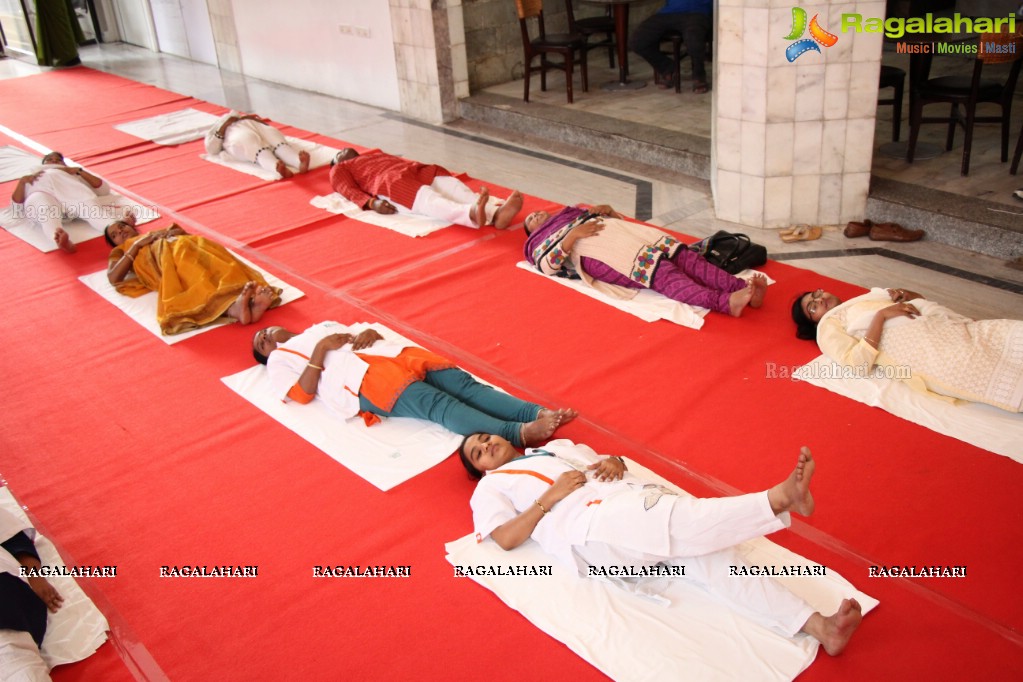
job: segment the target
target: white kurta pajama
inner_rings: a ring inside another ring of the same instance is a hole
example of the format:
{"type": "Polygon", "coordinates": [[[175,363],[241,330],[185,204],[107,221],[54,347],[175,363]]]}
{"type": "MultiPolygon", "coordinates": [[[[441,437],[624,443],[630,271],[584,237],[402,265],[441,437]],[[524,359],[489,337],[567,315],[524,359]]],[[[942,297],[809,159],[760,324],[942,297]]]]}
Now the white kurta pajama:
{"type": "Polygon", "coordinates": [[[644,566],[667,563],[685,566],[685,578],[696,583],[719,600],[758,623],[792,637],[815,611],[804,601],[767,576],[730,576],[729,567],[746,565],[734,545],[789,526],[789,514],[774,515],[765,492],[726,498],[687,498],[626,472],[621,481],[598,482],[586,467],[603,459],[587,446],[557,439],[486,474],[477,486],[471,500],[477,542],[482,542],[493,530],[535,505],[535,501],[563,473],[574,469],[587,472],[587,483],[556,504],[540,521],[530,535],[544,551],[562,562],[573,564],[585,575],[587,565],[621,565],[644,566]]]}
{"type": "Polygon", "coordinates": [[[222,125],[231,117],[238,117],[244,115],[236,111],[232,111],[223,116],[210,128],[205,137],[205,148],[208,154],[215,155],[222,151],[237,160],[256,164],[266,170],[275,172],[278,160],[293,168],[299,168],[301,161],[297,151],[279,130],[272,126],[253,119],[238,120],[228,126],[222,138],[216,136],[222,125]]]}
{"type": "Polygon", "coordinates": [[[38,167],[42,174],[30,184],[26,185],[23,206],[25,216],[41,226],[48,238],[52,239],[64,220],[83,219],[96,229],[102,230],[110,223],[124,217],[124,210],[113,207],[116,198],[112,195],[106,182],[95,188],[80,176],[59,169],[60,165],[46,164],[38,167]]]}
{"type": "Polygon", "coordinates": [[[932,301],[920,298],[907,301],[921,313],[915,318],[900,316],[885,321],[877,350],[863,339],[876,313],[893,304],[887,290],[875,288],[868,293],[849,300],[829,311],[818,323],[817,342],[822,352],[834,361],[865,374],[877,366],[891,371],[885,373],[897,376],[896,370],[911,370],[912,377],[906,381],[915,389],[956,399],[985,403],[1013,412],[1023,412],[1023,320],[973,320],[932,301]]]}

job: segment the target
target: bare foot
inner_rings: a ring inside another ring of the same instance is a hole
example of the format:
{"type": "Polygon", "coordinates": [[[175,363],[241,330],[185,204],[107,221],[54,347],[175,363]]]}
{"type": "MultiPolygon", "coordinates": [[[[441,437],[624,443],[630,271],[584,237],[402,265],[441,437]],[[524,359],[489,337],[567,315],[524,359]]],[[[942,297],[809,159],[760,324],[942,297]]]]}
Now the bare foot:
{"type": "Polygon", "coordinates": [[[508,227],[523,205],[523,199],[522,195],[519,191],[515,190],[501,206],[497,210],[494,217],[493,224],[496,229],[504,230],[508,227]]]}
{"type": "Polygon", "coordinates": [[[729,313],[734,317],[740,317],[744,309],[751,301],[753,294],[753,290],[752,286],[748,285],[742,289],[734,292],[729,296],[729,313]]]}
{"type": "Polygon", "coordinates": [[[758,273],[752,276],[749,281],[749,285],[753,291],[749,305],[753,308],[761,308],[768,286],[767,278],[762,274],[758,273]]]}
{"type": "Polygon", "coordinates": [[[277,297],[277,292],[271,287],[267,285],[258,286],[250,301],[251,322],[257,322],[270,307],[272,307],[277,297]]]}
{"type": "Polygon", "coordinates": [[[298,153],[300,163],[298,171],[300,173],[305,173],[308,171],[310,163],[310,155],[308,151],[303,150],[298,153]]]}
{"type": "Polygon", "coordinates": [[[486,214],[485,210],[489,197],[489,191],[487,187],[482,187],[476,202],[474,206],[470,210],[470,220],[474,226],[479,227],[486,224],[486,214]]]}
{"type": "Polygon", "coordinates": [[[287,166],[283,161],[279,160],[276,165],[276,170],[281,177],[285,179],[293,177],[293,173],[287,166]]]}
{"type": "Polygon", "coordinates": [[[564,408],[553,410],[542,408],[539,414],[540,418],[546,415],[552,415],[558,420],[558,426],[563,425],[571,421],[578,416],[578,412],[576,410],[569,408],[564,408]]]}
{"type": "Polygon", "coordinates": [[[815,505],[810,489],[810,484],[816,464],[808,447],[803,446],[797,459],[797,465],[787,479],[769,490],[768,497],[772,509],[776,515],[788,511],[793,511],[806,517],[813,513],[815,505]]]}
{"type": "Polygon", "coordinates": [[[236,299],[227,310],[225,315],[234,318],[241,324],[246,325],[252,323],[251,310],[251,302],[253,297],[256,292],[256,283],[251,281],[246,283],[236,299]]]}
{"type": "Polygon", "coordinates": [[[76,245],[71,240],[66,231],[62,228],[58,228],[55,232],[54,237],[54,241],[60,249],[67,253],[75,253],[77,249],[76,245]]]}
{"type": "Polygon", "coordinates": [[[831,616],[826,618],[819,613],[813,614],[801,630],[817,639],[828,654],[834,656],[842,653],[855,631],[859,626],[862,620],[862,608],[855,599],[844,599],[837,612],[831,616]]]}
{"type": "Polygon", "coordinates": [[[547,440],[556,430],[561,422],[560,416],[556,413],[548,410],[542,410],[536,420],[523,424],[520,434],[523,446],[532,446],[540,444],[547,440]]]}

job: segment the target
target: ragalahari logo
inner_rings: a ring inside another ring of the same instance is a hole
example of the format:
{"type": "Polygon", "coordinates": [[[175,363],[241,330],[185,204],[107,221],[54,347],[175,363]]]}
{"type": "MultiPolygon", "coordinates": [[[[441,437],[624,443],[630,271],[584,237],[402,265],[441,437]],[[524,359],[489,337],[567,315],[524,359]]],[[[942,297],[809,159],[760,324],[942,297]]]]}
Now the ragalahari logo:
{"type": "Polygon", "coordinates": [[[837,43],[838,37],[822,28],[818,21],[819,15],[815,14],[807,27],[807,12],[799,7],[792,7],[792,30],[785,40],[796,40],[787,47],[785,53],[788,61],[793,62],[800,56],[809,51],[821,52],[819,45],[830,47],[837,43]],[[798,39],[808,30],[811,38],[798,39]]]}

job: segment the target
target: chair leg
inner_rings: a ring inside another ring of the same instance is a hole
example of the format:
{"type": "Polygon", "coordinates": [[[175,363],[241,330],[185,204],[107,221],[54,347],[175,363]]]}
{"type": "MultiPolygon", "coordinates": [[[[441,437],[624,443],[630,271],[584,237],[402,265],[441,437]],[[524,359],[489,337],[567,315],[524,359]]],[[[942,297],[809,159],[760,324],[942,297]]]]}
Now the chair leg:
{"type": "Polygon", "coordinates": [[[572,104],[574,100],[573,97],[573,75],[574,67],[573,52],[569,51],[564,55],[565,67],[565,73],[567,93],[567,100],[568,104],[572,104]]]}
{"type": "Polygon", "coordinates": [[[949,126],[947,134],[946,147],[946,151],[953,149],[955,130],[959,122],[959,107],[957,103],[953,103],[951,106],[951,110],[949,120],[949,126]]]}
{"type": "Polygon", "coordinates": [[[892,138],[893,142],[899,141],[901,129],[902,108],[904,89],[904,83],[901,81],[894,85],[893,118],[893,134],[892,138]]]}
{"type": "Polygon", "coordinates": [[[546,53],[541,56],[541,67],[540,71],[541,79],[541,91],[546,92],[547,88],[547,78],[546,80],[547,71],[550,65],[546,53]]]}
{"type": "Polygon", "coordinates": [[[974,129],[974,120],[976,115],[975,106],[967,105],[965,128],[965,132],[963,156],[961,170],[961,175],[964,176],[968,175],[970,162],[970,157],[972,145],[972,140],[974,129]]]}
{"type": "Polygon", "coordinates": [[[584,59],[581,65],[581,79],[584,92],[588,92],[588,62],[584,59]]]}
{"type": "Polygon", "coordinates": [[[675,91],[677,95],[681,92],[681,41],[673,41],[673,57],[675,72],[675,91]]]}
{"type": "Polygon", "coordinates": [[[527,61],[525,66],[524,81],[524,102],[529,103],[529,94],[531,75],[532,71],[531,64],[532,60],[531,59],[527,61]]]}
{"type": "Polygon", "coordinates": [[[914,160],[915,150],[918,138],[922,115],[922,105],[917,103],[911,107],[909,119],[910,129],[909,141],[907,146],[906,159],[907,163],[912,163],[914,160]]]}
{"type": "Polygon", "coordinates": [[[1002,121],[1001,119],[1002,129],[1001,162],[1005,163],[1008,159],[1009,129],[1011,114],[1011,99],[1002,108],[1002,121]]]}
{"type": "MultiPolygon", "coordinates": [[[[609,44],[608,48],[609,62],[609,68],[614,70],[615,66],[615,48],[613,44],[609,44]]],[[[613,34],[607,34],[608,39],[610,40],[613,34]]]]}
{"type": "Polygon", "coordinates": [[[1023,127],[1021,127],[1020,134],[1015,150],[1010,170],[1010,174],[1015,175],[1018,171],[1021,160],[1023,157],[1023,127]]]}

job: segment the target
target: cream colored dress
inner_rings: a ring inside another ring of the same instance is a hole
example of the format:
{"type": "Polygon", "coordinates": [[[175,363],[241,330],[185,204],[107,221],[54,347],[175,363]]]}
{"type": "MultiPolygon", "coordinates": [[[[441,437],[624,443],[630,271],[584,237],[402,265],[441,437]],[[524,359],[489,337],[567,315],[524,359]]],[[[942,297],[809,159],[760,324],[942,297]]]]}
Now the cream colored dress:
{"type": "Polygon", "coordinates": [[[878,349],[865,342],[863,338],[875,314],[893,303],[885,289],[876,289],[843,303],[828,312],[818,323],[817,342],[822,352],[834,361],[865,373],[877,367],[885,368],[885,376],[895,376],[907,368],[912,376],[907,380],[914,388],[956,399],[989,404],[1013,412],[1023,412],[1023,321],[1006,319],[990,320],[972,320],[925,298],[910,301],[921,312],[917,318],[899,317],[885,321],[878,349]]]}

